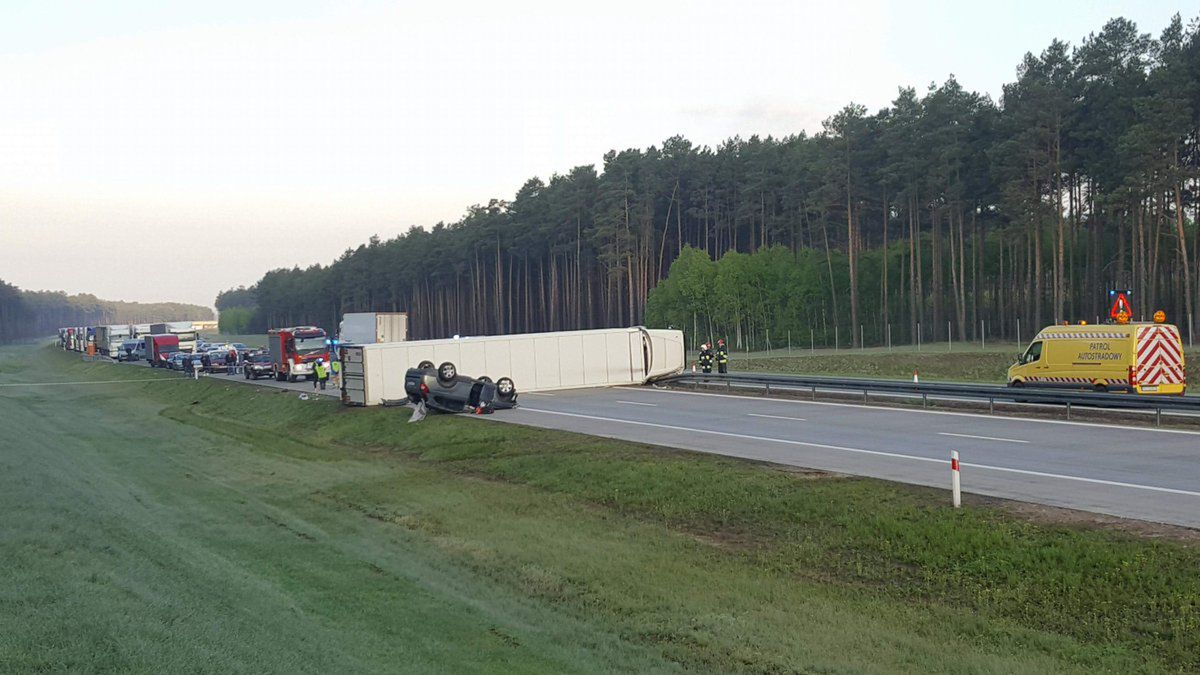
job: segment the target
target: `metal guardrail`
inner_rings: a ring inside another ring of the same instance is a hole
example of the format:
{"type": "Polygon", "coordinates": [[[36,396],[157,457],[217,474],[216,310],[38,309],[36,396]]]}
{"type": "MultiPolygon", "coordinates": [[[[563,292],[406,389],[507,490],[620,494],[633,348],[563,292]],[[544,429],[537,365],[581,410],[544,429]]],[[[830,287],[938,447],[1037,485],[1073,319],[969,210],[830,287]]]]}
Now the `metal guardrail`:
{"type": "Polygon", "coordinates": [[[770,394],[773,387],[783,390],[811,390],[813,397],[819,391],[845,391],[862,393],[865,402],[871,393],[920,397],[924,406],[930,398],[987,401],[991,410],[997,401],[1025,404],[1061,405],[1066,407],[1068,416],[1072,406],[1151,411],[1156,412],[1156,419],[1163,413],[1200,413],[1200,397],[1140,395],[972,384],[938,383],[916,383],[903,381],[774,374],[736,373],[724,375],[687,372],[657,379],[655,383],[686,383],[724,386],[728,389],[761,386],[770,394]]]}

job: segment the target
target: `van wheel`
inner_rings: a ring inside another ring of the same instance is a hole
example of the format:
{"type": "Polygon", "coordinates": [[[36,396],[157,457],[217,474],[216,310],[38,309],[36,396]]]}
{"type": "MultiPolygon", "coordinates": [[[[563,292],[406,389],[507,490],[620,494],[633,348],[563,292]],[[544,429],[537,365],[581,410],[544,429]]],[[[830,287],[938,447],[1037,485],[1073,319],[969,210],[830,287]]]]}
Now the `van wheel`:
{"type": "Polygon", "coordinates": [[[446,361],[442,363],[437,370],[437,378],[439,382],[444,385],[448,385],[454,382],[457,376],[457,370],[455,365],[451,362],[446,361]]]}
{"type": "Polygon", "coordinates": [[[489,384],[493,382],[491,378],[487,376],[481,376],[477,378],[476,377],[477,381],[485,383],[489,383],[489,384]]]}
{"type": "Polygon", "coordinates": [[[435,365],[431,361],[427,360],[423,360],[417,365],[417,369],[422,370],[429,370],[434,369],[435,365]]]}
{"type": "Polygon", "coordinates": [[[1107,393],[1108,389],[1107,385],[1103,383],[1094,383],[1093,388],[1095,392],[1100,393],[1107,393]]]}

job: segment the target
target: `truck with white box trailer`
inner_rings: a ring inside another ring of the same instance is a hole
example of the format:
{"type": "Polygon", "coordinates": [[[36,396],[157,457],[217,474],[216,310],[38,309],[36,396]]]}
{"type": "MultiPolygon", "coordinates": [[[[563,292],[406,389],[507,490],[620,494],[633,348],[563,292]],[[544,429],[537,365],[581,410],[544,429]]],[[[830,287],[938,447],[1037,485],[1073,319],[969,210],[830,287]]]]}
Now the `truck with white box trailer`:
{"type": "Polygon", "coordinates": [[[407,341],[407,314],[400,312],[362,312],[362,313],[345,313],[338,329],[338,339],[341,344],[359,345],[407,341]]]}
{"type": "Polygon", "coordinates": [[[198,340],[198,332],[194,329],[192,321],[178,321],[174,322],[156,323],[150,325],[150,335],[174,335],[178,337],[180,351],[189,352],[195,352],[198,340]]]}
{"type": "Polygon", "coordinates": [[[96,327],[96,335],[97,353],[114,359],[119,356],[122,343],[131,337],[130,325],[107,325],[96,327]]]}
{"type": "Polygon", "coordinates": [[[454,363],[458,372],[473,377],[512,378],[518,391],[531,392],[578,388],[642,384],[657,378],[682,372],[686,360],[682,331],[634,328],[621,328],[415,341],[345,346],[341,348],[342,400],[345,405],[380,405],[387,401],[400,401],[407,397],[404,386],[405,372],[423,362],[454,363]]]}

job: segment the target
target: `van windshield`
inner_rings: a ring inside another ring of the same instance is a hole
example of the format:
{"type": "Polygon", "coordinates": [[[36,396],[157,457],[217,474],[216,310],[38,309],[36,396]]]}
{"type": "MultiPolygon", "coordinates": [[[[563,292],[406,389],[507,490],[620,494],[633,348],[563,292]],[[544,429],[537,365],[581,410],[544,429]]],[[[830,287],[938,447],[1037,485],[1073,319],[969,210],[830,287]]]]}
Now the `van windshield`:
{"type": "Polygon", "coordinates": [[[1040,358],[1043,343],[1039,341],[1031,344],[1027,351],[1023,360],[1023,363],[1032,363],[1038,361],[1040,358]]]}

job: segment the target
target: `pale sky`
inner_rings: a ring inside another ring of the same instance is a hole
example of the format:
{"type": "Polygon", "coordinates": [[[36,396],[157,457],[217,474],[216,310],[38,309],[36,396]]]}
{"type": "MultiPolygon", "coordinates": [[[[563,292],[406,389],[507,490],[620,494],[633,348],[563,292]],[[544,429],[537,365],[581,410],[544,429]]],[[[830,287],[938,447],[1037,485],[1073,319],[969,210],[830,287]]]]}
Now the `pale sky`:
{"type": "Polygon", "coordinates": [[[219,289],[255,282],[268,269],[329,262],[375,233],[386,239],[415,226],[457,220],[469,205],[512,196],[525,180],[600,162],[605,151],[658,144],[675,133],[709,146],[735,135],[779,135],[819,130],[821,121],[852,100],[874,111],[892,100],[901,84],[923,89],[953,73],[965,87],[997,96],[1026,51],[1040,52],[1056,36],[1074,45],[1113,16],[1126,16],[1156,37],[1176,11],[1189,20],[1196,6],[1160,1],[878,2],[692,2],[612,1],[585,8],[562,2],[433,2],[417,3],[212,0],[208,2],[0,0],[0,278],[24,288],[90,292],[107,299],[211,303],[219,289]]]}

